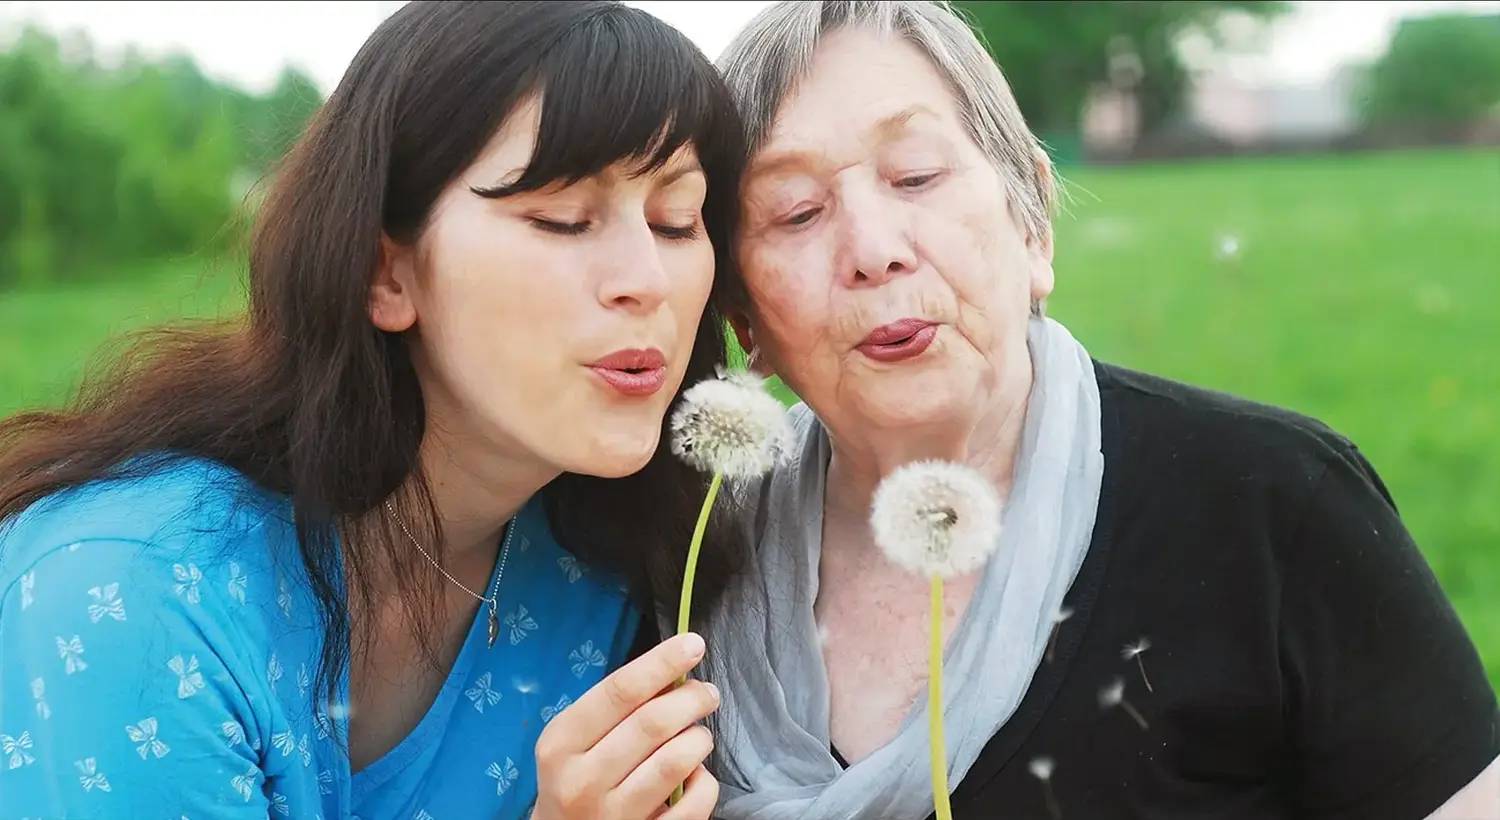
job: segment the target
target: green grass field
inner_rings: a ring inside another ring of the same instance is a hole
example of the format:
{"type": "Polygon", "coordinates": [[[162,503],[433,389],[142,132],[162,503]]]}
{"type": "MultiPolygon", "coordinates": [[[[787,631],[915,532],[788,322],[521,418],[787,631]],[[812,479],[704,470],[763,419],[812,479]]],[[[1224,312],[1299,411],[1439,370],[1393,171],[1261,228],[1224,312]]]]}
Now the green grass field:
{"type": "MultiPolygon", "coordinates": [[[[1379,469],[1483,653],[1493,682],[1500,682],[1500,321],[1500,153],[1493,151],[1264,160],[1071,171],[1071,205],[1058,224],[1058,290],[1049,308],[1100,358],[1295,409],[1320,418],[1356,441],[1379,469]],[[1237,254],[1222,254],[1226,237],[1238,242],[1237,254]]],[[[237,305],[240,284],[180,262],[75,288],[0,294],[0,413],[65,398],[96,346],[124,329],[181,315],[215,313],[237,305]]]]}

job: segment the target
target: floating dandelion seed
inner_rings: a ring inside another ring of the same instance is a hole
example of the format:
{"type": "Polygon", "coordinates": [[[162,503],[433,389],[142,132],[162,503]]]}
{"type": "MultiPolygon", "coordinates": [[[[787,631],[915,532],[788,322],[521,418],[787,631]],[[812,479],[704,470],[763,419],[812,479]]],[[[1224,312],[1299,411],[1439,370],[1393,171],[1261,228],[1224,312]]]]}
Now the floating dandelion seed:
{"type": "MultiPolygon", "coordinates": [[[[765,380],[747,371],[721,371],[718,377],[702,381],[687,390],[670,421],[671,452],[699,471],[713,474],[689,547],[678,612],[677,634],[688,632],[696,567],[708,519],[725,476],[744,478],[762,475],[776,466],[790,452],[793,434],[785,407],[765,389],[765,380]]],[[[679,785],[668,802],[673,805],[682,798],[683,790],[679,785]]]]}
{"type": "Polygon", "coordinates": [[[1118,706],[1128,713],[1143,730],[1149,730],[1149,725],[1146,720],[1141,714],[1124,696],[1125,683],[1123,678],[1117,677],[1099,691],[1098,700],[1102,709],[1108,709],[1118,706]]]}
{"type": "Polygon", "coordinates": [[[1221,234],[1217,239],[1216,255],[1220,260],[1229,261],[1236,260],[1241,253],[1242,243],[1239,237],[1233,234],[1221,234]]]}
{"type": "MultiPolygon", "coordinates": [[[[513,688],[521,695],[522,703],[522,713],[530,716],[529,696],[537,691],[539,687],[539,683],[535,678],[512,676],[511,681],[513,688]]],[[[529,719],[523,719],[523,724],[529,724],[529,719]]]]}
{"type": "Polygon", "coordinates": [[[943,579],[978,570],[997,547],[1002,509],[994,486],[980,473],[961,465],[939,461],[921,461],[901,466],[883,479],[873,495],[870,521],[875,542],[892,563],[930,578],[931,590],[929,645],[929,717],[930,751],[935,811],[938,820],[952,820],[947,776],[946,746],[943,737],[942,655],[943,579]]]}
{"type": "Polygon", "coordinates": [[[1135,660],[1148,692],[1154,692],[1154,688],[1146,674],[1141,656],[1152,647],[1149,638],[1143,636],[1135,643],[1124,646],[1121,651],[1122,659],[1126,661],[1135,660]]]}
{"type": "Polygon", "coordinates": [[[1028,766],[1029,772],[1040,781],[1043,787],[1048,813],[1055,820],[1060,820],[1062,815],[1060,806],[1052,786],[1052,778],[1055,768],[1055,760],[1048,756],[1039,756],[1032,759],[1028,766]]]}
{"type": "Polygon", "coordinates": [[[1053,617],[1053,624],[1046,651],[1046,662],[1052,662],[1055,656],[1056,645],[1062,624],[1071,618],[1074,611],[1071,607],[1063,606],[1053,617]]]}

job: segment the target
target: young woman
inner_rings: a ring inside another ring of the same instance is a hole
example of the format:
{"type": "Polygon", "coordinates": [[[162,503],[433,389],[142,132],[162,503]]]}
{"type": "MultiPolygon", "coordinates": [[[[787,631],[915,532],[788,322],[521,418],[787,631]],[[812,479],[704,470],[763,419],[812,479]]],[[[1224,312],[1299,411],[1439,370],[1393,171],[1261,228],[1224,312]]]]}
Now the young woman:
{"type": "Polygon", "coordinates": [[[614,2],[412,3],[379,26],[284,166],[260,212],[251,252],[249,317],[234,328],[164,332],[71,410],[21,415],[0,424],[0,795],[7,817],[424,818],[708,817],[718,789],[700,766],[712,743],[697,722],[718,704],[711,686],[670,687],[704,652],[696,635],[665,642],[622,669],[646,600],[673,596],[704,482],[657,444],[678,387],[710,375],[725,356],[713,274],[732,220],[743,145],[731,102],[713,68],[686,38],[652,17],[614,2]],[[669,793],[686,782],[685,797],[662,815],[669,793]]]}

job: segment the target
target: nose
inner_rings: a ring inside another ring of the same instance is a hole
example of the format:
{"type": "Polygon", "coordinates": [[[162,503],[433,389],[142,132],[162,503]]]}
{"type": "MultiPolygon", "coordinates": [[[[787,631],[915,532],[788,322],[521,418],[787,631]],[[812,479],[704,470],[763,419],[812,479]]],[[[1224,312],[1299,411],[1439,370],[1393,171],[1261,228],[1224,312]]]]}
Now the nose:
{"type": "Polygon", "coordinates": [[[915,247],[910,235],[908,220],[903,215],[903,203],[872,185],[849,184],[840,194],[839,212],[841,253],[844,284],[848,287],[878,287],[898,276],[913,272],[917,265],[915,247]]]}
{"type": "Polygon", "coordinates": [[[642,222],[620,227],[610,241],[601,244],[601,252],[607,256],[600,261],[603,274],[599,281],[598,300],[607,308],[625,310],[632,313],[648,314],[656,310],[667,297],[669,281],[658,240],[648,224],[642,222]]]}

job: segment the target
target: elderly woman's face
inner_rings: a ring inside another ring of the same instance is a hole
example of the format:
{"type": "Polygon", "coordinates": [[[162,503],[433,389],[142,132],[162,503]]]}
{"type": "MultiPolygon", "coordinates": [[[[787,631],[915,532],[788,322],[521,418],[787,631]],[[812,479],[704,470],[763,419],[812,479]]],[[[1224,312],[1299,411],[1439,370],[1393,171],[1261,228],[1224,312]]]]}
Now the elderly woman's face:
{"type": "Polygon", "coordinates": [[[914,46],[843,31],[823,41],[809,73],[780,110],[769,138],[754,158],[746,186],[744,230],[738,252],[754,304],[750,335],[767,363],[836,430],[840,421],[885,428],[932,423],[983,404],[1007,362],[1023,351],[1031,298],[1045,296],[1051,289],[1050,237],[1032,242],[1011,215],[1001,175],[967,135],[951,93],[931,63],[914,46]]]}

